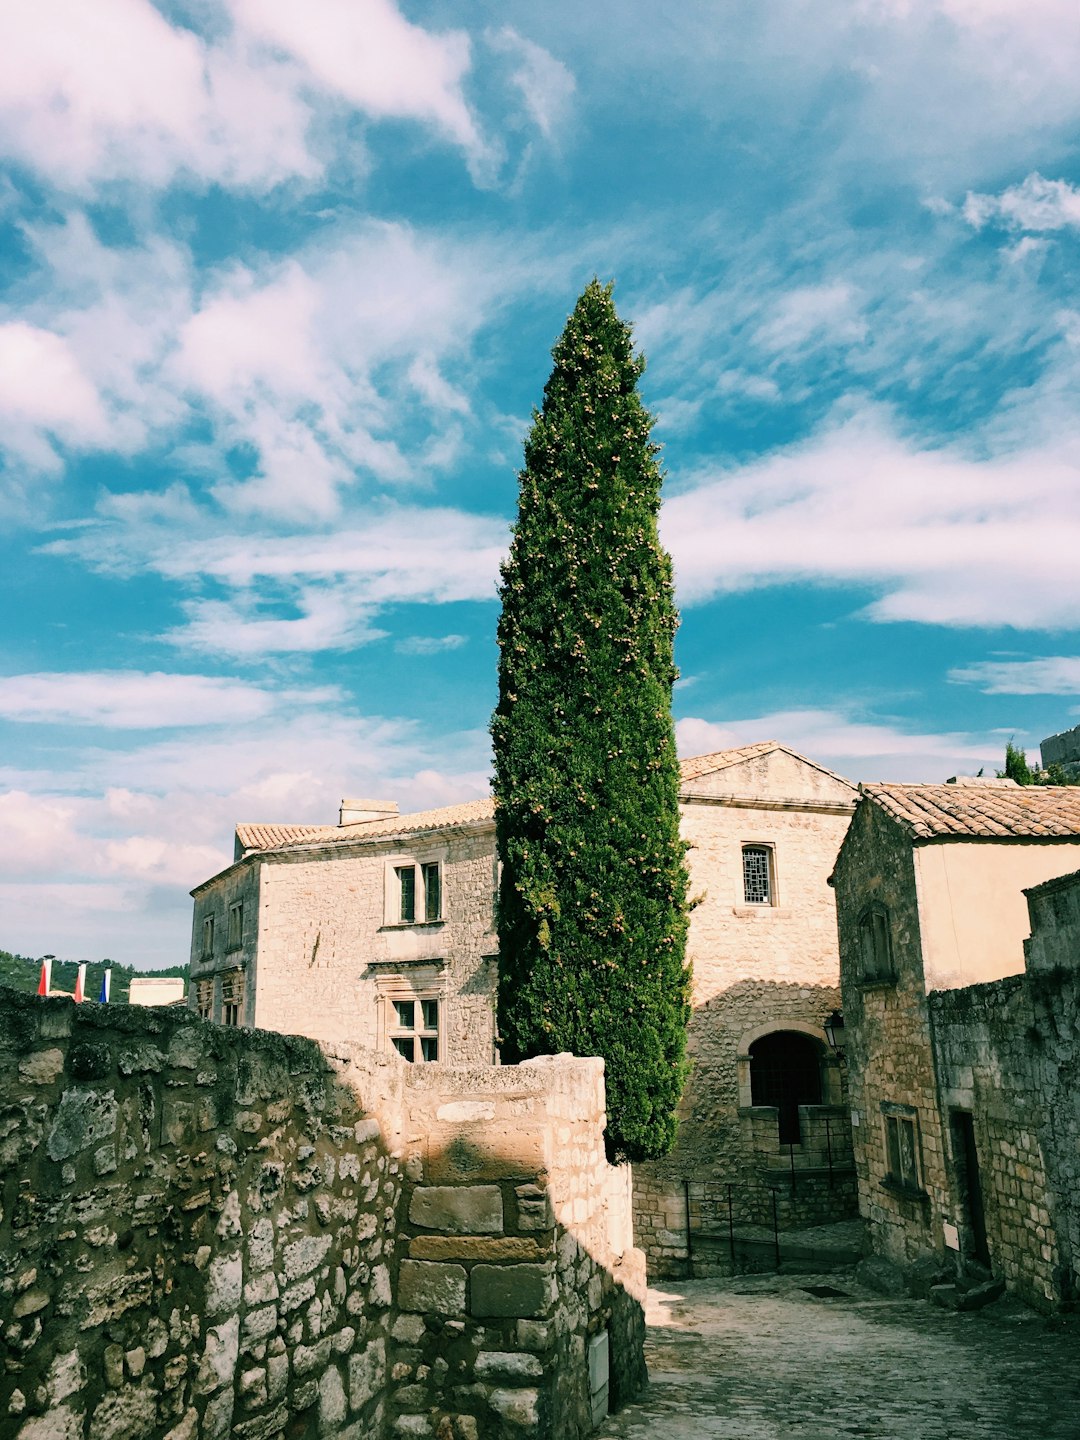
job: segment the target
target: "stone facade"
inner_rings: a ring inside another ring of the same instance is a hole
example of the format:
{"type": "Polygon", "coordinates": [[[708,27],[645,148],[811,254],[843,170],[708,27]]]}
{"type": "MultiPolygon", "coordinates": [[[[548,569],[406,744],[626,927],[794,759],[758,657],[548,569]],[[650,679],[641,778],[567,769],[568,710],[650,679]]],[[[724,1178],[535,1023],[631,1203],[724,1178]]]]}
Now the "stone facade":
{"type": "MultiPolygon", "coordinates": [[[[1075,844],[1046,842],[1044,821],[1033,836],[917,835],[870,794],[859,804],[835,871],[853,1134],[860,1203],[875,1251],[913,1274],[955,1276],[977,1261],[1030,1302],[1050,1306],[1067,1298],[1073,1288],[1062,1216],[1076,1187],[1075,1158],[1065,1164],[1061,1117],[1075,1113],[1075,1097],[1062,1088],[1059,1066],[1075,1064],[1077,944],[1063,921],[1061,937],[1031,908],[1030,974],[1024,976],[1024,950],[1011,917],[1024,900],[1022,877],[1075,865],[1075,844]],[[943,859],[925,852],[946,849],[966,852],[947,859],[946,869],[974,880],[982,866],[987,885],[1000,889],[1012,873],[1015,893],[998,897],[1001,921],[994,933],[964,910],[978,903],[978,885],[957,886],[952,913],[943,910],[942,892],[923,878],[942,871],[943,859]],[[1037,957],[1072,955],[1072,971],[1051,970],[1052,982],[1036,977],[1037,957]],[[928,964],[928,937],[935,937],[939,957],[947,934],[952,964],[928,964]],[[976,983],[943,985],[942,978],[970,975],[976,983]]],[[[966,790],[964,825],[977,830],[978,797],[966,790]]],[[[1072,894],[1053,912],[1069,919],[1072,894]]],[[[1058,881],[1029,893],[1059,895],[1058,881]]]]}
{"type": "Polygon", "coordinates": [[[175,1010],[129,1010],[5,994],[0,1001],[0,1323],[5,1363],[0,1386],[0,1430],[12,1440],[175,1440],[433,1437],[437,1440],[577,1439],[642,1384],[644,1257],[630,1245],[628,1175],[603,1159],[603,1063],[562,1057],[514,1068],[410,1066],[394,1055],[210,1025],[175,1010]]]}
{"type": "MultiPolygon", "coordinates": [[[[770,1187],[782,1184],[785,1224],[808,1224],[853,1213],[854,1193],[842,1072],[826,1041],[822,1022],[840,1003],[835,908],[827,881],[856,800],[851,784],[774,741],[684,761],[681,808],[693,900],[688,949],[695,979],[688,1051],[694,1067],[681,1110],[679,1147],[669,1161],[636,1169],[637,1231],[655,1273],[677,1273],[686,1263],[685,1180],[740,1183],[746,1207],[770,1207],[770,1187]],[[753,1102],[751,1046],[779,1030],[805,1038],[812,1048],[820,1093],[808,1100],[795,1149],[780,1144],[776,1106],[753,1102]],[[747,901],[746,851],[756,851],[767,898],[747,901]]],[[[457,1064],[493,1058],[497,942],[494,913],[497,873],[491,804],[476,803],[413,816],[390,815],[334,827],[239,826],[237,863],[195,891],[191,1004],[209,992],[211,1018],[223,1019],[222,998],[233,976],[244,980],[243,1023],[380,1047],[411,1044],[392,1023],[423,999],[438,1005],[439,1057],[457,1064]],[[415,895],[428,865],[439,865],[441,910],[438,919],[400,917],[399,872],[416,866],[415,895]],[[242,905],[243,931],[228,948],[229,911],[242,905]]]]}

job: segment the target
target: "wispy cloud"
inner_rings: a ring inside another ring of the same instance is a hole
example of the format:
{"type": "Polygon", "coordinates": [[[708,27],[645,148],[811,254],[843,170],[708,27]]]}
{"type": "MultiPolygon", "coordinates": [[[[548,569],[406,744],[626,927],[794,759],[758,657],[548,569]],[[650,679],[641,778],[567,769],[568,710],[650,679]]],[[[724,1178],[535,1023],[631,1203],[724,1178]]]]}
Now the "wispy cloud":
{"type": "Polygon", "coordinates": [[[1080,656],[1050,656],[1020,660],[990,660],[952,669],[947,676],[951,682],[976,686],[986,694],[1032,695],[1067,695],[1080,694],[1080,656]]]}
{"type": "Polygon", "coordinates": [[[260,720],[282,706],[315,706],[340,701],[340,693],[331,687],[276,691],[247,682],[216,676],[124,670],[29,673],[0,677],[0,719],[33,724],[70,724],[117,729],[167,729],[242,724],[260,720]]]}
{"type": "Polygon", "coordinates": [[[662,529],[675,560],[677,584],[683,603],[692,604],[719,593],[794,581],[861,584],[879,593],[865,611],[875,621],[905,620],[944,625],[1009,625],[1042,629],[1080,623],[1080,576],[1074,558],[1080,543],[1080,458],[1068,449],[1045,448],[995,459],[975,459],[958,450],[920,449],[895,436],[884,415],[868,412],[842,422],[813,439],[725,473],[704,473],[666,505],[662,529]]]}
{"type": "Polygon", "coordinates": [[[449,634],[442,636],[411,636],[403,639],[395,644],[395,649],[401,654],[421,656],[429,656],[459,649],[468,644],[468,637],[460,634],[449,634]]]}

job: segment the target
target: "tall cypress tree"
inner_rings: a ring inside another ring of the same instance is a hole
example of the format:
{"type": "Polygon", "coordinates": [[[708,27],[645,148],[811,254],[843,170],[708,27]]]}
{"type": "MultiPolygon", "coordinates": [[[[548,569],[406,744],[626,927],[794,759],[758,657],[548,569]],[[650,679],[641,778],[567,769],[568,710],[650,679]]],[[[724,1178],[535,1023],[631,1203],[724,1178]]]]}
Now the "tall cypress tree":
{"type": "Polygon", "coordinates": [[[605,1057],[610,1155],[638,1159],[664,1155],[675,1140],[674,1110],[684,1081],[689,979],[685,966],[686,882],[678,809],[679,776],[671,711],[675,613],[670,559],[659,543],[657,524],[662,479],[650,433],[652,422],[635,389],[644,367],[606,287],[595,280],[587,286],[553,351],[554,367],[527,439],[513,542],[502,571],[498,707],[493,718],[497,839],[503,865],[499,904],[499,1025],[503,1057],[509,1062],[560,1051],[605,1057]]]}

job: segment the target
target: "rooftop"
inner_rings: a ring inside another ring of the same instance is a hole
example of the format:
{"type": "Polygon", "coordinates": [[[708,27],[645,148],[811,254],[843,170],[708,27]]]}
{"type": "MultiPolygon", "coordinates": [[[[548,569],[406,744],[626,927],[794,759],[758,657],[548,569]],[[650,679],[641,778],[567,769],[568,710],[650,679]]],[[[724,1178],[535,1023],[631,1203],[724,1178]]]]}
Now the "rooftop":
{"type": "Polygon", "coordinates": [[[880,783],[861,785],[860,790],[917,840],[977,838],[982,839],[1080,838],[1080,787],[1051,786],[933,785],[880,783]]]}

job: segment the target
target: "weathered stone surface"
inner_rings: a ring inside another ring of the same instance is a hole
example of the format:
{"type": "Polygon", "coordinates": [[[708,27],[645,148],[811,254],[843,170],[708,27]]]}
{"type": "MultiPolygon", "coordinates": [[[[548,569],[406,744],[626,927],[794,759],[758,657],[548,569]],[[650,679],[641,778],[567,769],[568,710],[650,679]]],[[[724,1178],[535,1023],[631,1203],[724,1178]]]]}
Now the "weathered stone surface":
{"type": "Polygon", "coordinates": [[[51,1408],[46,1414],[35,1416],[24,1421],[17,1431],[16,1440],[82,1440],[84,1430],[82,1413],[74,1411],[68,1404],[51,1408]]]}
{"type": "Polygon", "coordinates": [[[284,1249],[283,1275],[286,1283],[291,1283],[307,1275],[318,1267],[326,1257],[333,1239],[330,1235],[318,1236],[310,1235],[286,1245],[284,1249]]]}
{"type": "Polygon", "coordinates": [[[477,1264],[470,1273],[470,1313],[479,1317],[533,1317],[543,1315],[549,1310],[554,1298],[553,1278],[548,1268],[542,1265],[520,1264],[497,1266],[477,1264]]]}
{"type": "Polygon", "coordinates": [[[435,1262],[406,1260],[402,1262],[399,1273],[398,1304],[402,1310],[424,1313],[447,1314],[464,1313],[466,1292],[466,1272],[462,1266],[435,1262]]]}
{"type": "Polygon", "coordinates": [[[489,1237],[424,1235],[415,1237],[409,1243],[409,1258],[432,1260],[542,1261],[547,1251],[535,1240],[527,1237],[489,1237]]]}
{"type": "Polygon", "coordinates": [[[238,1354],[240,1322],[239,1317],[234,1315],[227,1320],[208,1329],[206,1336],[206,1344],[195,1385],[196,1393],[206,1394],[230,1382],[235,1371],[238,1354]]]}
{"type": "Polygon", "coordinates": [[[212,1318],[226,1311],[230,1311],[239,1306],[242,1292],[242,1261],[239,1255],[223,1255],[210,1262],[207,1272],[205,1310],[207,1315],[212,1318]]]}
{"type": "Polygon", "coordinates": [[[347,1411],[347,1405],[344,1385],[338,1367],[330,1366],[322,1374],[319,1389],[319,1420],[321,1432],[325,1435],[331,1434],[333,1429],[344,1421],[347,1411]]]}
{"type": "Polygon", "coordinates": [[[504,1422],[508,1422],[525,1434],[534,1432],[539,1422],[539,1392],[534,1389],[509,1389],[499,1388],[492,1391],[489,1397],[489,1403],[492,1409],[504,1422]]]}
{"type": "Polygon", "coordinates": [[[39,1085],[52,1084],[64,1068],[64,1056],[62,1051],[55,1048],[34,1052],[20,1061],[18,1069],[19,1077],[24,1083],[39,1085]]]}
{"type": "Polygon", "coordinates": [[[496,1186],[436,1186],[418,1187],[413,1191],[409,1212],[410,1223],[421,1227],[465,1234],[499,1234],[503,1228],[503,1207],[501,1190],[496,1186]]]}
{"type": "Polygon", "coordinates": [[[386,1343],[380,1338],[372,1341],[361,1351],[350,1355],[348,1363],[349,1387],[349,1401],[352,1411],[359,1411],[381,1391],[386,1382],[386,1343]]]}
{"type": "Polygon", "coordinates": [[[114,1092],[71,1088],[63,1093],[54,1123],[46,1140],[46,1149],[51,1160],[61,1161],[77,1154],[91,1145],[115,1133],[118,1117],[118,1103],[114,1092]]]}
{"type": "Polygon", "coordinates": [[[148,1386],[130,1387],[106,1394],[94,1410],[89,1427],[89,1440],[142,1440],[153,1433],[157,1414],[156,1392],[148,1386]]]}
{"type": "Polygon", "coordinates": [[[487,1351],[477,1356],[475,1371],[477,1378],[486,1381],[506,1381],[518,1383],[541,1378],[543,1374],[543,1367],[537,1356],[531,1353],[487,1351]]]}

